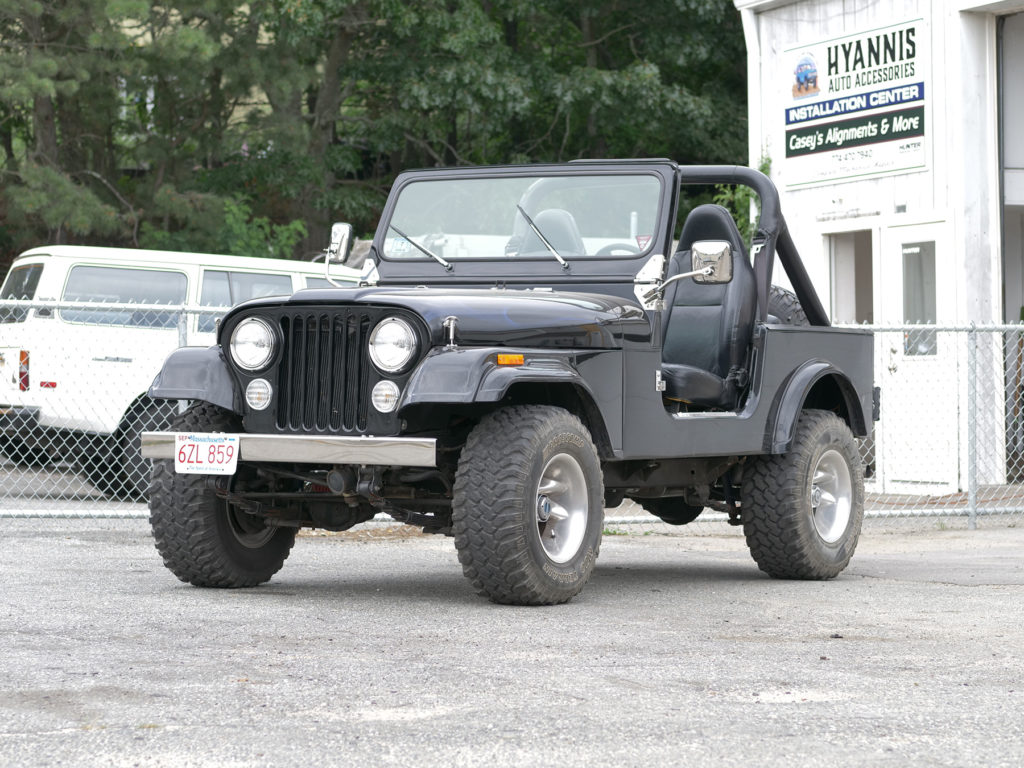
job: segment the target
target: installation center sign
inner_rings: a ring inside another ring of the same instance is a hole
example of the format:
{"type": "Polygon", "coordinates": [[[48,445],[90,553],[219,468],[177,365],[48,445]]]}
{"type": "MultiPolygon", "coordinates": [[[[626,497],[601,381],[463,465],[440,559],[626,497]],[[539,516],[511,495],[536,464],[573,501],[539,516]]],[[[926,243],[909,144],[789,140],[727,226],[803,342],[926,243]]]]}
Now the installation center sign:
{"type": "Polygon", "coordinates": [[[797,187],[923,169],[926,165],[925,140],[925,48],[927,40],[924,22],[918,19],[784,50],[784,60],[789,68],[785,101],[786,187],[797,187]]]}

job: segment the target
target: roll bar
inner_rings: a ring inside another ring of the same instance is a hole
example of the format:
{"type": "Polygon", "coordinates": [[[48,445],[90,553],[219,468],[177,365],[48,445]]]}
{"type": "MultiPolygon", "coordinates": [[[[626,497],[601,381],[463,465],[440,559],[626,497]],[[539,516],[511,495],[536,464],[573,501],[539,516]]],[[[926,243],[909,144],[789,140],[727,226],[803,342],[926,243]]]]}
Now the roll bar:
{"type": "Polygon", "coordinates": [[[682,184],[735,184],[747,186],[756,192],[761,202],[760,218],[752,249],[754,256],[754,269],[757,285],[758,317],[761,322],[767,322],[767,306],[775,255],[777,254],[811,325],[829,326],[830,322],[794,244],[781,210],[778,192],[773,182],[765,174],[744,166],[678,166],[682,184]]]}

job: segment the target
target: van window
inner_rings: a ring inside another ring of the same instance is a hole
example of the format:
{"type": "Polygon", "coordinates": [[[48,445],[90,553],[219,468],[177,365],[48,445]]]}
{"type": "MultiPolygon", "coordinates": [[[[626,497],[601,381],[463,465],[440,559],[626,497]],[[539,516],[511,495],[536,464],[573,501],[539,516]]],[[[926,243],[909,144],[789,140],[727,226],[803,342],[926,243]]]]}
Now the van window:
{"type": "MultiPolygon", "coordinates": [[[[233,306],[249,299],[275,295],[292,295],[292,277],[287,274],[232,272],[216,270],[206,270],[203,277],[200,302],[204,306],[215,306],[220,307],[233,306]]],[[[199,316],[198,331],[203,332],[211,332],[215,330],[218,313],[205,314],[199,316]]]]}
{"type": "Polygon", "coordinates": [[[330,281],[325,278],[307,276],[305,280],[307,288],[315,288],[319,289],[336,287],[330,281]]]}
{"type": "MultiPolygon", "coordinates": [[[[15,267],[9,272],[0,292],[0,300],[30,300],[34,298],[36,289],[43,269],[43,264],[15,267]]],[[[26,318],[28,310],[23,308],[0,308],[0,323],[8,323],[23,322],[26,318]]]]}
{"type": "MultiPolygon", "coordinates": [[[[114,303],[167,304],[184,304],[186,295],[187,281],[184,273],[143,269],[93,266],[75,266],[70,270],[62,300],[114,303]]],[[[63,319],[70,322],[161,328],[171,328],[177,325],[178,312],[171,312],[89,309],[65,309],[60,311],[63,319]]]]}

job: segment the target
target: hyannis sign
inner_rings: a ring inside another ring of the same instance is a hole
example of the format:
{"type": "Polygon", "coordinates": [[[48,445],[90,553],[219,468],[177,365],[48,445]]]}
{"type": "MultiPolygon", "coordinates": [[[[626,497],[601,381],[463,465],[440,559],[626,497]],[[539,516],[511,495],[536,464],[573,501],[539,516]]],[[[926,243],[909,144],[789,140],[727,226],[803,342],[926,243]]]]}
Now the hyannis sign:
{"type": "Polygon", "coordinates": [[[790,47],[783,54],[787,66],[785,96],[785,185],[795,187],[922,169],[926,166],[925,92],[926,88],[925,65],[926,30],[923,21],[919,19],[818,42],[790,47]]]}

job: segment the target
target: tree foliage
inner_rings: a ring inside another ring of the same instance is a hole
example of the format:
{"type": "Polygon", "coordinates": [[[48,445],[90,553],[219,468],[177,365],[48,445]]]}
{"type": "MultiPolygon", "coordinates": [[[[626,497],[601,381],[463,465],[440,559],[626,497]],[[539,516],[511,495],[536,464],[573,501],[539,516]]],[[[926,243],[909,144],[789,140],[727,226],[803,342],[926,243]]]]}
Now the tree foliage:
{"type": "Polygon", "coordinates": [[[745,66],[739,17],[730,0],[271,0],[180,0],[0,0],[0,247],[10,253],[41,242],[82,242],[302,256],[322,248],[332,220],[351,220],[360,234],[371,232],[392,178],[405,167],[569,160],[575,158],[666,156],[685,163],[743,162],[745,153],[745,66]]]}

